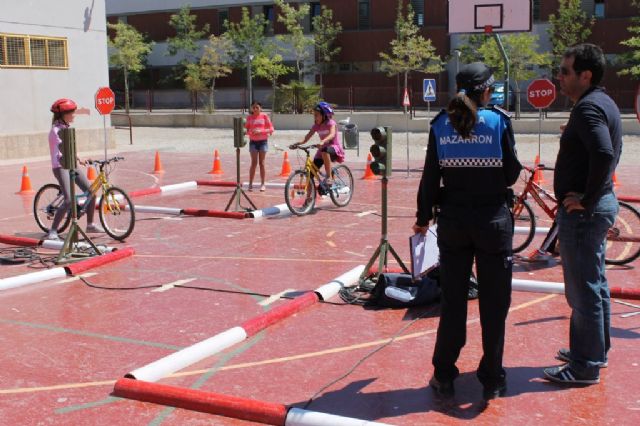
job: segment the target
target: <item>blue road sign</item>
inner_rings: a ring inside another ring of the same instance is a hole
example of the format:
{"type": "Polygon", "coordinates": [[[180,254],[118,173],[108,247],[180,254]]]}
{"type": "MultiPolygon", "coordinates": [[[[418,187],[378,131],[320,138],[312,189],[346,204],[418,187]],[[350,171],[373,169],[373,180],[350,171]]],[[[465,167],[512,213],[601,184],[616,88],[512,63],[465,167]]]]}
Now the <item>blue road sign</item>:
{"type": "Polygon", "coordinates": [[[436,100],[436,83],[435,79],[424,79],[423,82],[423,100],[426,102],[432,102],[436,100]]]}

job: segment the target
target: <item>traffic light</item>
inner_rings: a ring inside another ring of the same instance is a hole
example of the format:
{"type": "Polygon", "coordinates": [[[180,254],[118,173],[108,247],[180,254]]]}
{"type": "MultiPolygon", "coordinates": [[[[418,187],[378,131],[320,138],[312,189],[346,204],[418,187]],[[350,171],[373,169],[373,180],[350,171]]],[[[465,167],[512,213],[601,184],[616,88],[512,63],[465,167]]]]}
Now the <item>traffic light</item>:
{"type": "Polygon", "coordinates": [[[385,177],[390,177],[392,172],[392,127],[376,127],[371,130],[371,136],[375,143],[370,147],[370,151],[373,157],[373,160],[370,166],[372,172],[376,175],[381,175],[385,177]]]}
{"type": "Polygon", "coordinates": [[[234,137],[234,148],[241,148],[246,146],[245,132],[245,128],[246,119],[242,117],[233,117],[234,137]]]}

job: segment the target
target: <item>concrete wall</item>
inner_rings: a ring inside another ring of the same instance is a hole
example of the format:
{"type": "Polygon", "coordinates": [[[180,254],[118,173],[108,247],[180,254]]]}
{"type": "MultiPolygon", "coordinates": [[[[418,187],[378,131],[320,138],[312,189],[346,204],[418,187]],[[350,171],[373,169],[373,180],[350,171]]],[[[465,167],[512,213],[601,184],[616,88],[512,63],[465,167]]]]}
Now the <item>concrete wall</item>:
{"type": "MultiPolygon", "coordinates": [[[[94,108],[94,95],[98,88],[109,85],[106,28],[105,0],[70,0],[60,1],[24,0],[3,8],[1,33],[62,37],[67,39],[69,69],[0,68],[0,91],[3,101],[3,107],[0,116],[0,158],[12,158],[14,152],[37,155],[41,144],[46,147],[46,136],[51,124],[50,106],[57,98],[66,97],[74,99],[80,107],[88,109],[88,114],[78,116],[74,124],[76,129],[102,135],[103,119],[94,108]],[[32,151],[24,152],[27,146],[32,151]],[[24,143],[28,139],[35,143],[24,143]]],[[[110,127],[110,120],[107,116],[106,125],[110,127]]]]}

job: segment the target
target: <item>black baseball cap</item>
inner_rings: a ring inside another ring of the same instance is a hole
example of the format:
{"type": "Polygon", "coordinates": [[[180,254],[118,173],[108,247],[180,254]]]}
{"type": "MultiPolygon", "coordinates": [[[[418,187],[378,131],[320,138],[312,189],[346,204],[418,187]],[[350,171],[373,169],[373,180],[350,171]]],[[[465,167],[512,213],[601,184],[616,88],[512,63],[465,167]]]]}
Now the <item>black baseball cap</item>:
{"type": "Polygon", "coordinates": [[[463,66],[456,76],[456,83],[459,90],[463,89],[468,92],[480,92],[493,85],[495,81],[492,71],[488,66],[481,62],[475,62],[463,66]]]}

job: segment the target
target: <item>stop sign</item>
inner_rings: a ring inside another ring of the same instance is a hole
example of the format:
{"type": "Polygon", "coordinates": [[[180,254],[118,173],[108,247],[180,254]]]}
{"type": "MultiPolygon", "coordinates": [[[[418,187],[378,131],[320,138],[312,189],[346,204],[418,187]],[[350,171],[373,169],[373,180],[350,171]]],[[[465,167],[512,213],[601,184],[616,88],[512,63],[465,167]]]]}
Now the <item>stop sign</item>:
{"type": "Polygon", "coordinates": [[[99,88],[95,95],[95,106],[97,110],[101,115],[105,115],[110,114],[113,110],[115,106],[115,96],[113,91],[108,87],[99,88]]]}
{"type": "Polygon", "coordinates": [[[538,79],[531,82],[527,89],[527,100],[533,107],[542,109],[550,106],[554,101],[556,97],[556,89],[554,84],[549,79],[538,79]]]}

